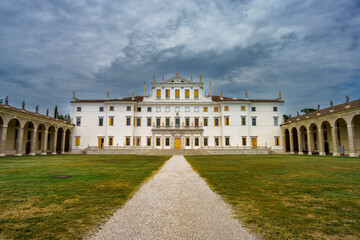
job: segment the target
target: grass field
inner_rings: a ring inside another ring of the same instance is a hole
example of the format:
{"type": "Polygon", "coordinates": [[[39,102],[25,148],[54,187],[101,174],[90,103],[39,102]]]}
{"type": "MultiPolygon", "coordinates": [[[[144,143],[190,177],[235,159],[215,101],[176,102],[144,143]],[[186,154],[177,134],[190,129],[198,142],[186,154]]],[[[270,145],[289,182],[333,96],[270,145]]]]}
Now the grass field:
{"type": "Polygon", "coordinates": [[[123,204],[138,188],[140,184],[153,174],[169,157],[163,156],[106,155],[63,155],[57,156],[0,157],[0,239],[79,239],[90,230],[95,228],[106,217],[123,204]],[[66,179],[55,179],[54,176],[73,176],[66,179]]]}
{"type": "Polygon", "coordinates": [[[189,162],[200,175],[205,178],[211,187],[233,206],[237,215],[249,229],[266,239],[360,239],[360,158],[310,156],[268,155],[250,155],[234,156],[229,155],[225,156],[190,156],[186,157],[189,162]]]}

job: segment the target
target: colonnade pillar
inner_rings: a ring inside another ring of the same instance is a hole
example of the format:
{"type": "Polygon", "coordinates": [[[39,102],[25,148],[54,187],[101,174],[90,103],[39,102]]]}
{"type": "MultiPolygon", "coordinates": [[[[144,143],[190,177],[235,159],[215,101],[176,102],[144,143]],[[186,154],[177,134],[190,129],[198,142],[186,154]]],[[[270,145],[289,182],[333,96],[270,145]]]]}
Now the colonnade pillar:
{"type": "Polygon", "coordinates": [[[287,148],[286,143],[287,145],[285,130],[282,135],[283,143],[283,151],[284,153],[287,152],[287,148]]]}
{"type": "Polygon", "coordinates": [[[15,156],[21,156],[22,154],[22,150],[23,138],[24,128],[21,128],[21,126],[18,130],[18,134],[16,144],[16,152],[15,156]]]}
{"type": "MultiPolygon", "coordinates": [[[[69,138],[68,144],[69,144],[68,148],[68,152],[70,152],[71,154],[72,150],[72,134],[70,131],[69,138]]],[[[152,142],[152,147],[154,143],[155,142],[152,142]]]]}
{"type": "Polygon", "coordinates": [[[32,136],[31,140],[30,151],[29,155],[35,155],[35,150],[37,135],[37,130],[34,126],[34,130],[32,132],[32,136]]]}
{"type": "Polygon", "coordinates": [[[61,154],[64,154],[65,152],[65,145],[66,131],[63,131],[63,135],[61,141],[61,154]]]}
{"type": "Polygon", "coordinates": [[[319,155],[326,155],[324,148],[324,139],[323,128],[322,130],[321,125],[318,129],[318,133],[319,149],[319,155]]]}
{"type": "Polygon", "coordinates": [[[336,127],[332,127],[331,131],[332,135],[333,149],[333,156],[340,156],[338,142],[338,138],[337,134],[338,128],[336,127]]]}
{"type": "Polygon", "coordinates": [[[308,147],[308,155],[312,155],[313,149],[313,138],[312,133],[310,129],[307,130],[308,147]]]}
{"type": "Polygon", "coordinates": [[[7,126],[3,126],[0,132],[0,156],[5,156],[6,139],[7,135],[7,126]]]}
{"type": "Polygon", "coordinates": [[[290,154],[294,154],[294,146],[293,135],[292,131],[293,130],[289,131],[290,143],[290,154]]]}
{"type": "Polygon", "coordinates": [[[351,124],[347,125],[348,138],[349,146],[349,156],[352,157],[358,157],[358,153],[356,151],[355,145],[356,147],[355,138],[355,132],[354,125],[349,125],[351,124]]]}
{"type": "Polygon", "coordinates": [[[43,138],[43,142],[41,150],[41,155],[46,155],[47,153],[48,136],[48,130],[44,130],[46,131],[43,131],[43,136],[44,134],[43,138]]]}
{"type": "Polygon", "coordinates": [[[55,129],[53,135],[53,140],[54,146],[53,144],[52,154],[55,155],[56,155],[57,145],[57,138],[58,130],[55,129]]]}
{"type": "Polygon", "coordinates": [[[298,153],[299,155],[303,155],[304,154],[303,151],[303,144],[302,140],[303,142],[302,134],[300,130],[297,131],[298,137],[298,153]]]}

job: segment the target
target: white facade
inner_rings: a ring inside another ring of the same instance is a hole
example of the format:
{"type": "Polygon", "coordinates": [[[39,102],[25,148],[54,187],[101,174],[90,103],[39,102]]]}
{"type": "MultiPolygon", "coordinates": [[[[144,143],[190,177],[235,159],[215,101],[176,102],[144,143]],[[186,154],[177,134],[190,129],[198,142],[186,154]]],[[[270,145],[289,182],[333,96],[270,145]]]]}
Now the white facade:
{"type": "Polygon", "coordinates": [[[178,75],[168,80],[160,82],[152,82],[151,96],[140,96],[118,99],[90,100],[81,100],[74,98],[72,102],[72,114],[75,127],[73,133],[73,149],[81,150],[91,146],[143,147],[161,149],[171,149],[175,148],[188,149],[227,147],[253,147],[266,146],[276,150],[282,150],[281,128],[283,111],[283,102],[281,98],[268,100],[242,99],[228,98],[220,96],[213,96],[204,94],[203,83],[200,77],[200,83],[185,79],[178,75]]]}

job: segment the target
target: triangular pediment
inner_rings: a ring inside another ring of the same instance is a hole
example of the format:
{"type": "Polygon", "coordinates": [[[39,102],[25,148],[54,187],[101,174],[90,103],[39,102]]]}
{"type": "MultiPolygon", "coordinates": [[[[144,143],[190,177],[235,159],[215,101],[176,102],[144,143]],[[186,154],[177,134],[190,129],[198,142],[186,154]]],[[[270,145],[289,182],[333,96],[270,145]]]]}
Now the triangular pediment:
{"type": "Polygon", "coordinates": [[[180,76],[175,76],[165,81],[164,83],[190,83],[192,82],[180,76]]]}

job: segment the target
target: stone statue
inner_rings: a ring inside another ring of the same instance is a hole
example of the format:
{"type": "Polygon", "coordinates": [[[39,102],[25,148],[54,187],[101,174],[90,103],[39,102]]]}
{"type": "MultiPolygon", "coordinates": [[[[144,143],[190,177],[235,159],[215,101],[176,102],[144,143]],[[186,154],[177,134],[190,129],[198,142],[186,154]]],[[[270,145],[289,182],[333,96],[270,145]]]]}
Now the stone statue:
{"type": "Polygon", "coordinates": [[[35,109],[36,113],[38,113],[39,107],[39,105],[37,105],[35,109]]]}
{"type": "Polygon", "coordinates": [[[46,112],[46,116],[50,115],[49,114],[49,109],[47,109],[46,112]]]}
{"type": "Polygon", "coordinates": [[[8,95],[5,99],[5,105],[8,105],[8,95]]]}
{"type": "Polygon", "coordinates": [[[24,111],[25,107],[25,101],[23,101],[22,104],[22,108],[24,111]]]}
{"type": "Polygon", "coordinates": [[[331,99],[330,103],[330,107],[333,108],[333,101],[331,99]]]}
{"type": "Polygon", "coordinates": [[[317,109],[319,112],[320,108],[320,105],[318,105],[317,109]]]}
{"type": "Polygon", "coordinates": [[[299,117],[299,112],[297,110],[297,117],[299,117]]]}
{"type": "Polygon", "coordinates": [[[346,104],[349,104],[349,98],[350,97],[346,96],[346,104]]]}
{"type": "Polygon", "coordinates": [[[292,118],[290,113],[289,116],[289,120],[292,118]]]}

